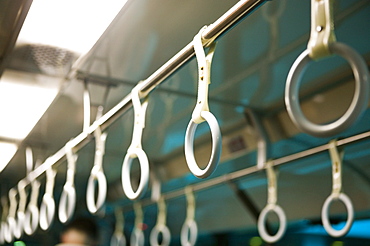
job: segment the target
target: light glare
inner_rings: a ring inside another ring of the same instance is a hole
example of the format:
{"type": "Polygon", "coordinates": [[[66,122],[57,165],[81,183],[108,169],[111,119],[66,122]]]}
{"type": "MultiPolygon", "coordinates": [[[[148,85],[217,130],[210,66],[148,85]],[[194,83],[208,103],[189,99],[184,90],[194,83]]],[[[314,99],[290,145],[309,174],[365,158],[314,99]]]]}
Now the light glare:
{"type": "Polygon", "coordinates": [[[23,83],[7,80],[7,78],[11,78],[5,72],[0,84],[0,114],[2,119],[0,122],[0,137],[15,140],[23,140],[33,128],[50,105],[56,96],[59,88],[47,87],[43,87],[30,83],[23,83]]]}
{"type": "Polygon", "coordinates": [[[80,54],[85,54],[96,42],[120,10],[125,4],[127,0],[38,0],[34,0],[25,21],[18,38],[18,42],[23,43],[31,43],[49,45],[70,50],[80,54]]]}
{"type": "Polygon", "coordinates": [[[0,142],[0,173],[3,170],[12,158],[16,152],[18,147],[17,146],[16,144],[4,142],[0,142]]]}

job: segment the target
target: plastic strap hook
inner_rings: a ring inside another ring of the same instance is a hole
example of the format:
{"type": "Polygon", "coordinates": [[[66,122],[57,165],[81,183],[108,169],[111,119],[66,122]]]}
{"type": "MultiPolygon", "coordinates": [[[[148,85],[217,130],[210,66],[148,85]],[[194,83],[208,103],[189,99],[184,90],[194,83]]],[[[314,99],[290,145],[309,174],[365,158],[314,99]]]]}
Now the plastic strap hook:
{"type": "Polygon", "coordinates": [[[145,117],[146,111],[148,104],[148,97],[146,96],[142,104],[140,100],[141,96],[140,89],[140,83],[133,88],[131,94],[134,111],[134,126],[132,140],[131,144],[128,149],[122,165],[122,173],[121,177],[122,185],[124,191],[127,197],[132,200],[138,199],[143,194],[147,187],[149,179],[149,163],[148,158],[142,147],[141,143],[143,130],[145,126],[145,117]],[[141,170],[140,183],[136,191],[134,191],[131,184],[131,180],[130,173],[132,162],[134,158],[138,158],[141,170]]]}
{"type": "Polygon", "coordinates": [[[339,153],[337,148],[337,144],[336,140],[332,140],[329,144],[329,151],[332,162],[332,182],[333,180],[332,188],[332,192],[330,196],[325,200],[322,210],[322,222],[324,227],[328,234],[334,237],[340,237],[345,235],[350,229],[352,225],[354,217],[354,209],[352,203],[350,199],[347,195],[342,192],[342,166],[343,150],[339,153]],[[334,200],[339,200],[343,202],[348,212],[346,224],[342,229],[338,230],[334,229],[331,225],[329,219],[329,211],[330,205],[334,200]]]}
{"type": "Polygon", "coordinates": [[[187,127],[184,146],[186,161],[191,172],[198,178],[205,178],[211,175],[216,168],[220,158],[222,147],[221,131],[216,118],[209,110],[208,101],[208,87],[211,82],[210,80],[211,72],[211,64],[213,55],[215,48],[215,42],[211,43],[207,56],[204,52],[202,34],[206,27],[203,27],[200,31],[194,38],[193,43],[198,65],[198,91],[197,102],[192,114],[192,117],[187,127]],[[205,121],[206,121],[210,127],[212,138],[212,150],[210,159],[207,165],[204,169],[199,168],[194,156],[194,137],[197,125],[205,121]]]}
{"type": "Polygon", "coordinates": [[[307,46],[309,53],[310,57],[315,60],[324,57],[328,56],[332,53],[329,48],[329,44],[330,44],[336,41],[334,30],[333,9],[333,0],[311,0],[311,28],[310,39],[307,46]]]}
{"type": "Polygon", "coordinates": [[[117,208],[115,211],[115,216],[116,220],[115,229],[111,239],[111,246],[125,246],[126,244],[126,240],[124,234],[124,217],[122,209],[117,208]]]}
{"type": "Polygon", "coordinates": [[[54,186],[55,182],[56,171],[51,167],[50,168],[46,170],[46,188],[45,192],[40,209],[40,229],[45,230],[49,229],[54,219],[55,209],[55,203],[53,195],[54,186]]]}
{"type": "Polygon", "coordinates": [[[143,246],[144,244],[144,235],[142,230],[143,218],[143,212],[141,204],[139,202],[135,202],[134,204],[135,220],[135,226],[133,231],[131,235],[131,245],[136,246],[143,246]]]}
{"type": "Polygon", "coordinates": [[[258,220],[258,230],[260,235],[266,242],[273,243],[277,241],[284,235],[286,228],[286,216],[283,210],[277,203],[277,176],[274,169],[272,161],[268,161],[266,165],[268,182],[268,199],[267,204],[260,214],[258,220]],[[269,235],[265,227],[265,222],[267,218],[267,214],[272,211],[276,213],[279,219],[280,225],[279,229],[275,235],[269,235]]]}
{"type": "Polygon", "coordinates": [[[182,227],[181,232],[181,245],[184,246],[191,246],[195,245],[197,239],[198,231],[197,224],[195,221],[195,197],[192,188],[189,186],[185,188],[185,192],[187,203],[187,213],[185,222],[182,227]]]}
{"type": "Polygon", "coordinates": [[[105,151],[105,142],[107,137],[107,133],[102,134],[101,130],[99,126],[94,133],[96,143],[95,150],[95,154],[94,165],[91,172],[88,182],[86,197],[87,205],[89,211],[94,214],[98,212],[102,207],[104,203],[106,198],[107,188],[107,183],[106,178],[103,171],[103,159],[105,151]],[[98,188],[97,201],[95,201],[95,181],[97,181],[98,188]]]}
{"type": "Polygon", "coordinates": [[[74,180],[77,156],[73,154],[71,142],[68,142],[65,147],[66,154],[67,158],[68,167],[67,168],[67,173],[66,182],[63,188],[62,194],[60,200],[58,213],[60,221],[63,223],[65,223],[71,219],[73,215],[75,209],[76,201],[76,193],[74,184],[74,180]]]}

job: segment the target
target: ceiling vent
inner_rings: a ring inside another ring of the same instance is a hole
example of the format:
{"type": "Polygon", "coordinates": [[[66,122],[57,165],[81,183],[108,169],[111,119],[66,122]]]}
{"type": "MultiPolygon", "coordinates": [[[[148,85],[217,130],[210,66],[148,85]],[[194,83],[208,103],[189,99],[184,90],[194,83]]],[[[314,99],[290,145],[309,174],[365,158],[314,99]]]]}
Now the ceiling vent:
{"type": "Polygon", "coordinates": [[[9,64],[9,68],[28,72],[37,73],[54,76],[63,77],[68,74],[74,61],[79,57],[74,53],[65,49],[55,47],[46,45],[34,44],[27,44],[25,45],[21,45],[16,47],[11,55],[10,63],[9,64]]]}

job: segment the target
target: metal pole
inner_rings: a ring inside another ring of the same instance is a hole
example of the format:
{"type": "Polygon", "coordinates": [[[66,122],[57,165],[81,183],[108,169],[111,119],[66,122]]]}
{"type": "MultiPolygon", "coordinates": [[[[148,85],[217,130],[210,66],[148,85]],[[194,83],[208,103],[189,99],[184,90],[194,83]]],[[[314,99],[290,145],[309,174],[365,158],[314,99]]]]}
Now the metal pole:
{"type": "MultiPolygon", "coordinates": [[[[193,192],[204,190],[225,183],[233,181],[237,179],[242,178],[251,174],[256,173],[261,170],[257,168],[257,165],[244,169],[220,176],[197,184],[191,185],[193,192]]],[[[272,160],[272,165],[277,166],[289,163],[312,155],[318,154],[325,151],[329,150],[329,144],[325,144],[320,146],[319,146],[300,152],[279,158],[272,160]]],[[[370,131],[359,134],[343,139],[337,141],[337,147],[342,146],[364,140],[370,139],[370,131]]],[[[177,190],[162,194],[166,200],[174,199],[184,195],[185,194],[184,189],[179,189],[177,190]]],[[[142,206],[147,206],[155,203],[149,199],[142,201],[142,206]]]]}
{"type": "MultiPolygon", "coordinates": [[[[241,0],[223,15],[207,28],[204,32],[203,38],[207,41],[204,45],[207,46],[212,41],[224,34],[251,13],[258,7],[268,0],[241,0]]],[[[158,86],[162,82],[195,55],[192,42],[191,42],[163,65],[147,79],[142,82],[141,92],[148,94],[158,86]]],[[[74,151],[77,151],[84,147],[90,140],[89,136],[100,126],[102,131],[106,129],[121,116],[132,106],[131,97],[129,93],[125,98],[99,119],[94,122],[87,130],[87,135],[83,132],[73,139],[71,145],[74,151]]],[[[24,178],[25,184],[29,184],[31,180],[35,179],[41,175],[52,166],[64,160],[66,154],[64,148],[63,148],[50,157],[41,165],[36,169],[30,173],[30,179],[24,178]]]]}
{"type": "MultiPolygon", "coordinates": [[[[217,20],[213,24],[209,25],[207,29],[203,33],[203,38],[206,42],[205,46],[207,46],[214,40],[215,40],[228,31],[265,2],[268,0],[242,0],[236,4],[217,20]]],[[[195,54],[192,42],[191,42],[179,52],[155,72],[148,78],[144,81],[142,86],[141,91],[145,93],[149,93],[151,91],[164,80],[185,63],[191,59],[195,54]]]]}

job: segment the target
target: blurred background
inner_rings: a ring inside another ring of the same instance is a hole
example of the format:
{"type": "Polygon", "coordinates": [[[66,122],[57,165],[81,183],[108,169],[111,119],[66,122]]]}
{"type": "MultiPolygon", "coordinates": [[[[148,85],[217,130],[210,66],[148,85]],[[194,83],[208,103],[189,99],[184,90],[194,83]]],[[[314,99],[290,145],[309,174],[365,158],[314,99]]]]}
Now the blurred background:
{"type": "MultiPolygon", "coordinates": [[[[0,116],[0,193],[7,199],[8,191],[27,175],[25,151],[31,146],[35,163],[42,163],[83,130],[83,96],[85,82],[90,93],[91,105],[90,123],[94,122],[98,107],[103,105],[105,114],[124,98],[138,82],[147,78],[191,41],[200,28],[215,21],[238,1],[189,0],[162,0],[94,1],[0,0],[0,116]]],[[[316,138],[298,130],[288,116],[284,102],[284,91],[288,72],[298,55],[306,49],[310,31],[311,1],[275,0],[268,1],[219,39],[213,60],[209,99],[210,110],[218,120],[223,135],[221,160],[217,170],[207,180],[256,165],[256,132],[248,111],[257,115],[271,143],[268,159],[276,159],[328,143],[332,138],[345,138],[369,131],[370,111],[366,111],[351,128],[331,138],[316,138]]],[[[365,139],[344,147],[343,172],[343,189],[353,202],[355,213],[355,221],[349,233],[344,238],[330,238],[321,225],[321,209],[332,188],[331,162],[328,150],[278,167],[278,203],[285,211],[288,221],[286,236],[274,245],[370,245],[370,141],[365,139]]],[[[204,182],[189,172],[184,155],[184,143],[185,131],[195,105],[197,89],[197,62],[193,59],[179,69],[150,94],[142,143],[149,160],[151,170],[161,182],[163,193],[180,190],[189,185],[204,182]]],[[[199,231],[197,245],[266,245],[258,235],[256,223],[256,214],[246,203],[251,203],[259,212],[267,203],[267,186],[266,173],[262,171],[196,193],[196,219],[199,231]]],[[[86,204],[86,186],[94,161],[95,143],[94,138],[78,152],[75,180],[77,199],[75,216],[93,218],[99,229],[99,245],[109,245],[115,222],[114,209],[121,206],[125,217],[124,232],[128,241],[134,226],[134,214],[131,201],[124,196],[121,183],[121,171],[123,159],[131,142],[133,127],[133,112],[131,108],[108,128],[103,165],[108,184],[106,205],[98,215],[89,214],[86,204]]],[[[354,77],[349,64],[338,55],[311,64],[304,74],[300,91],[301,105],[306,116],[315,123],[330,122],[340,117],[347,109],[353,97],[354,77]]],[[[370,60],[370,0],[339,0],[334,2],[335,31],[337,40],[350,46],[360,53],[369,66],[370,60]]],[[[180,231],[186,217],[186,201],[184,195],[168,201],[167,223],[172,235],[171,245],[180,245],[180,231]]],[[[57,218],[48,232],[38,229],[33,236],[23,236],[22,240],[28,245],[56,245],[63,226],[57,218]]],[[[198,162],[207,161],[210,154],[211,140],[208,126],[204,122],[196,130],[195,152],[198,162]]],[[[145,244],[149,246],[149,235],[157,220],[157,206],[153,203],[143,207],[145,244]]],[[[54,195],[57,207],[66,178],[67,162],[63,161],[57,165],[54,195]]],[[[341,228],[346,218],[346,210],[340,202],[331,206],[332,223],[341,228]]],[[[131,173],[132,182],[138,181],[140,174],[139,164],[134,160],[131,173]]],[[[39,205],[45,190],[45,174],[39,178],[41,182],[39,205]]],[[[149,188],[143,199],[148,201],[152,192],[149,188]]],[[[277,218],[271,217],[271,225],[277,225],[277,218]]],[[[2,220],[7,219],[3,212],[2,220]]]]}

